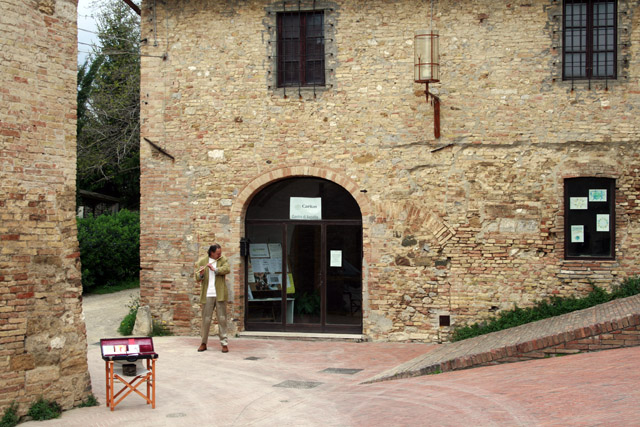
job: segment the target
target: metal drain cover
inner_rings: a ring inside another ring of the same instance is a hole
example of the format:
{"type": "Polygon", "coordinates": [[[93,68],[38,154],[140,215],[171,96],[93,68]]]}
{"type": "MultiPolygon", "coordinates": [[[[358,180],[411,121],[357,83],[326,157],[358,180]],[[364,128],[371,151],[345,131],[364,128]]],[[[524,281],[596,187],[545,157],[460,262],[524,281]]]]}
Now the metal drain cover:
{"type": "Polygon", "coordinates": [[[185,417],[188,415],[185,413],[171,413],[166,415],[167,418],[180,418],[185,417]]]}
{"type": "Polygon", "coordinates": [[[343,374],[348,375],[352,375],[357,373],[363,370],[364,369],[360,369],[340,368],[328,368],[320,372],[326,373],[343,374]]]}
{"type": "Polygon", "coordinates": [[[274,385],[274,387],[292,388],[299,389],[309,389],[314,388],[322,384],[321,382],[305,381],[286,380],[284,382],[274,385]]]}

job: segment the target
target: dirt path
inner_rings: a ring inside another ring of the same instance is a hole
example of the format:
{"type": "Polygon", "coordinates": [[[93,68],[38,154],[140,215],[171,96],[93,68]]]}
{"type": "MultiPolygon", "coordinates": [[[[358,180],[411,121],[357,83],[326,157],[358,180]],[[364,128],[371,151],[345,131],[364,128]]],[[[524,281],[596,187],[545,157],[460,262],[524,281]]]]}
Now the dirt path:
{"type": "Polygon", "coordinates": [[[87,331],[87,342],[89,346],[99,343],[101,338],[119,337],[120,335],[117,330],[120,323],[129,310],[127,306],[132,299],[139,296],[139,289],[131,289],[105,295],[87,295],[83,297],[83,310],[87,331]]]}

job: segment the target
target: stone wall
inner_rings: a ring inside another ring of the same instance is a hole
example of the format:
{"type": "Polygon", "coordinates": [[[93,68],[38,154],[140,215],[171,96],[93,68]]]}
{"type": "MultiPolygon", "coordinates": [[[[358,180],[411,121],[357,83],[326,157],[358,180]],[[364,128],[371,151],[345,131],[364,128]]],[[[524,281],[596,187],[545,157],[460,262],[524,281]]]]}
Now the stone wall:
{"type": "Polygon", "coordinates": [[[23,415],[39,396],[56,401],[66,410],[86,399],[91,388],[86,356],[87,349],[85,325],[82,317],[80,264],[75,217],[76,142],[76,93],[77,53],[76,0],[2,0],[0,17],[0,77],[0,213],[0,413],[14,401],[19,404],[19,413],[23,415]]]}
{"type": "MultiPolygon", "coordinates": [[[[363,288],[364,333],[371,339],[432,341],[447,340],[450,328],[438,326],[440,315],[450,316],[453,326],[554,295],[585,295],[595,284],[607,288],[638,272],[640,236],[638,190],[640,124],[635,111],[639,102],[640,2],[619,0],[619,78],[613,81],[569,82],[561,80],[561,1],[546,0],[503,2],[476,0],[434,2],[433,26],[440,32],[441,82],[431,88],[441,99],[441,139],[433,138],[433,107],[425,101],[424,87],[413,82],[413,30],[429,26],[430,10],[428,2],[378,0],[314,2],[326,11],[327,88],[277,90],[274,75],[275,13],[283,2],[182,0],[163,4],[143,1],[142,37],[147,39],[142,64],[142,135],[164,149],[171,158],[144,141],[141,149],[142,297],[155,316],[171,323],[178,333],[195,333],[199,323],[199,309],[191,276],[192,263],[214,241],[221,243],[235,270],[228,276],[233,297],[232,316],[238,329],[243,326],[244,278],[238,243],[244,232],[244,213],[254,193],[278,178],[307,175],[325,178],[344,186],[359,203],[363,214],[364,265],[363,288]],[[616,260],[564,261],[564,178],[596,175],[616,179],[616,260]]],[[[313,1],[302,1],[302,8],[312,7],[313,1]]]]}

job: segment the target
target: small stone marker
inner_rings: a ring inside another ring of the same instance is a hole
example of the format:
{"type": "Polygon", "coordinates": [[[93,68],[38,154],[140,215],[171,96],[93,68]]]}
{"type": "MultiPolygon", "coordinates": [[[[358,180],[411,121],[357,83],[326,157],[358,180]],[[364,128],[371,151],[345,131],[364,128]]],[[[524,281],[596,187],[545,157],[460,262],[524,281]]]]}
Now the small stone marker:
{"type": "Polygon", "coordinates": [[[133,336],[144,337],[150,336],[153,329],[153,325],[149,306],[140,306],[137,312],[135,324],[132,333],[133,336]]]}

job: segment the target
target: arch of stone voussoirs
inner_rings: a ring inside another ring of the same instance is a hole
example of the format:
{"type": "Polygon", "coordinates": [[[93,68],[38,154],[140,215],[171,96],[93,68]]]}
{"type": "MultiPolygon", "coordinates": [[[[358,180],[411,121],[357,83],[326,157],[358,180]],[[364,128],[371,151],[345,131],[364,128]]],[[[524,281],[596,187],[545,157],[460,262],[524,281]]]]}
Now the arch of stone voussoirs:
{"type": "Polygon", "coordinates": [[[245,215],[251,200],[255,194],[268,185],[282,179],[300,177],[313,177],[325,179],[333,182],[341,186],[352,195],[360,208],[364,227],[365,219],[372,214],[369,201],[359,187],[354,181],[331,169],[312,166],[299,166],[297,167],[283,167],[271,170],[255,178],[244,187],[240,192],[232,208],[232,218],[236,218],[241,225],[244,221],[245,215]]]}
{"type": "Polygon", "coordinates": [[[258,176],[249,182],[239,193],[232,207],[231,217],[235,218],[234,237],[237,242],[243,235],[246,212],[253,197],[262,189],[272,183],[282,179],[300,177],[311,177],[322,178],[333,182],[343,187],[356,201],[361,210],[363,246],[365,260],[372,263],[374,255],[371,250],[370,235],[371,218],[375,218],[372,206],[366,194],[354,181],[340,173],[329,168],[313,166],[291,166],[272,169],[258,176]]]}

